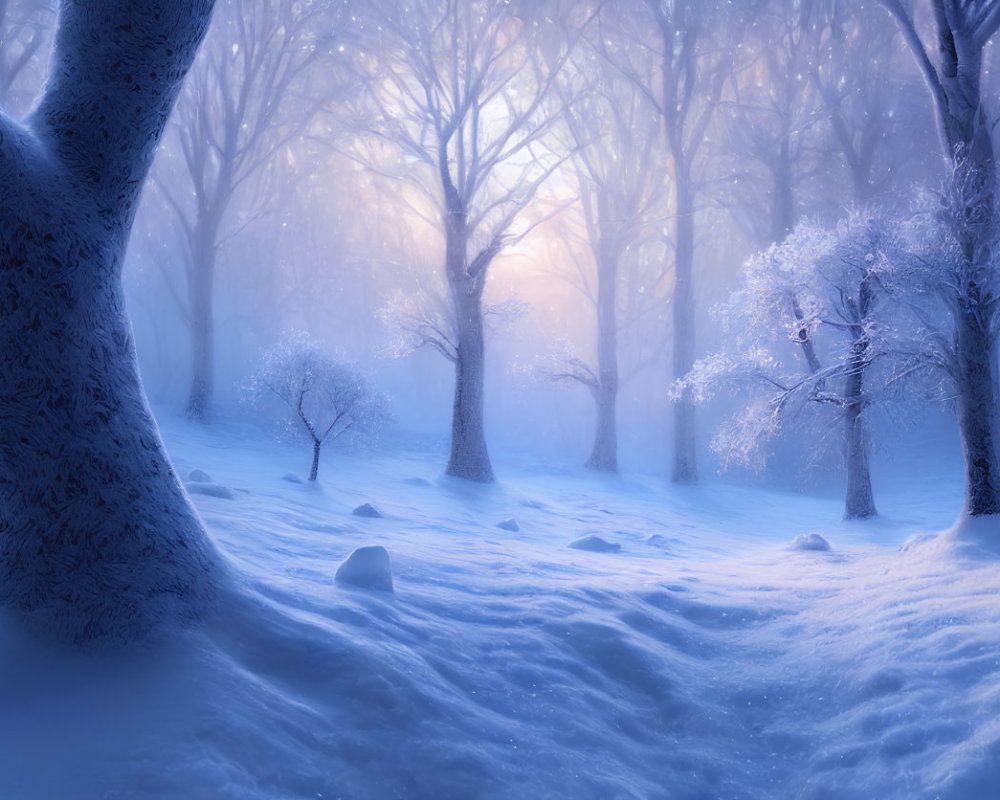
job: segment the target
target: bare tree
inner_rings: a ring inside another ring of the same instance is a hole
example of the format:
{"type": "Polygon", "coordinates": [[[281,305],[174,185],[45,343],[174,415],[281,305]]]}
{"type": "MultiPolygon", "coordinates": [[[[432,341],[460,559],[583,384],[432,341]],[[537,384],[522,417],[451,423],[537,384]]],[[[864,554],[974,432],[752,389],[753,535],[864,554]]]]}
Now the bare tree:
{"type": "Polygon", "coordinates": [[[1000,514],[1000,466],[996,449],[997,367],[996,335],[999,292],[995,256],[1000,219],[996,198],[997,169],[995,160],[994,123],[987,115],[981,89],[984,49],[1000,28],[1000,4],[986,0],[922,0],[917,3],[905,3],[901,0],[879,0],[895,20],[920,69],[934,105],[942,151],[948,165],[950,177],[950,212],[946,215],[958,245],[956,258],[940,265],[947,278],[949,302],[954,308],[954,331],[956,406],[965,463],[965,513],[972,516],[1000,514]],[[934,47],[928,47],[917,28],[915,7],[927,8],[935,22],[934,47]]]}
{"type": "Polygon", "coordinates": [[[146,635],[166,619],[190,618],[198,614],[215,592],[216,555],[167,458],[139,380],[131,330],[123,302],[119,272],[137,201],[164,123],[210,18],[211,1],[103,0],[87,3],[65,1],[61,7],[52,72],[36,110],[22,125],[0,114],[0,261],[5,275],[0,302],[0,521],[0,601],[48,633],[73,641],[132,638],[146,635]]]}
{"type": "Polygon", "coordinates": [[[826,114],[811,76],[825,43],[826,27],[823,12],[827,4],[808,0],[771,0],[758,8],[741,44],[743,51],[749,54],[748,63],[734,82],[732,94],[723,101],[719,122],[724,132],[725,149],[731,153],[733,168],[724,172],[724,179],[715,197],[741,227],[756,248],[766,248],[771,242],[779,242],[792,230],[808,200],[802,197],[811,179],[822,170],[823,161],[829,161],[829,152],[823,152],[823,124],[826,114]]]}
{"type": "Polygon", "coordinates": [[[494,479],[484,433],[484,357],[483,294],[491,265],[501,250],[524,237],[540,220],[528,221],[524,211],[565,156],[552,153],[543,143],[558,111],[546,101],[553,96],[554,81],[570,49],[560,27],[535,10],[499,0],[419,0],[405,4],[388,0],[371,4],[370,45],[361,66],[367,69],[367,132],[402,152],[409,163],[402,178],[415,182],[436,206],[444,242],[444,267],[454,339],[455,389],[448,475],[487,483],[494,479]]]}
{"type": "MultiPolygon", "coordinates": [[[[739,14],[748,13],[752,2],[738,8],[720,0],[641,0],[646,14],[629,13],[614,3],[603,4],[603,17],[621,26],[621,35],[606,39],[605,55],[654,103],[662,122],[665,147],[669,160],[672,183],[673,221],[671,233],[674,254],[673,335],[673,377],[682,378],[693,366],[696,351],[694,279],[697,201],[704,186],[704,168],[709,132],[733,66],[733,48],[728,47],[722,35],[740,28],[739,14]],[[658,67],[652,72],[645,69],[645,51],[653,49],[658,67]],[[633,59],[637,53],[641,59],[637,65],[633,59]]],[[[674,399],[674,444],[671,475],[674,482],[685,484],[697,483],[695,407],[683,390],[674,399]]]]}
{"type": "Polygon", "coordinates": [[[894,74],[893,63],[899,33],[877,8],[861,6],[848,0],[831,0],[817,5],[823,14],[817,22],[822,34],[818,57],[809,62],[806,71],[818,91],[828,120],[830,136],[840,154],[847,173],[854,202],[862,206],[886,191],[899,171],[900,161],[907,156],[892,144],[905,132],[900,129],[906,115],[905,99],[911,95],[906,85],[894,74]]]}
{"type": "MultiPolygon", "coordinates": [[[[167,159],[155,175],[157,188],[169,204],[184,242],[184,290],[173,291],[190,331],[192,343],[192,382],[186,410],[190,417],[203,421],[209,418],[213,390],[214,354],[214,296],[217,259],[221,246],[260,219],[274,206],[277,157],[299,138],[327,100],[335,83],[318,85],[314,68],[330,55],[348,5],[334,0],[310,3],[293,0],[227,0],[221,3],[201,52],[185,85],[167,141],[178,149],[188,179],[182,186],[172,179],[178,168],[167,159]]],[[[286,169],[280,177],[292,177],[286,169]]]]}
{"type": "MultiPolygon", "coordinates": [[[[565,126],[573,155],[588,248],[596,271],[596,288],[585,278],[585,292],[594,307],[596,322],[596,369],[575,355],[548,370],[550,379],[571,380],[586,386],[596,402],[595,440],[586,467],[610,472],[618,470],[616,407],[620,383],[619,352],[620,309],[619,290],[625,260],[637,270],[642,263],[640,251],[655,222],[663,223],[663,211],[658,206],[669,183],[659,155],[660,119],[644,95],[600,58],[600,45],[583,45],[564,81],[565,126]]],[[[643,298],[653,299],[652,287],[635,280],[630,284],[643,298]]],[[[634,321],[641,310],[630,304],[628,321],[634,321]]]]}

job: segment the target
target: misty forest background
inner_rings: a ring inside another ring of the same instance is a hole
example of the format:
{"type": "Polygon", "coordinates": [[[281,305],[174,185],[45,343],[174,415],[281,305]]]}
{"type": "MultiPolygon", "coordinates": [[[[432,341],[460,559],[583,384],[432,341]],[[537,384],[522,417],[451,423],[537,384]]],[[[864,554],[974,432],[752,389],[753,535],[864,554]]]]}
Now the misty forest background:
{"type": "MultiPolygon", "coordinates": [[[[846,514],[864,517],[877,510],[867,477],[869,451],[875,476],[893,441],[927,425],[943,432],[961,469],[954,423],[956,292],[940,268],[963,247],[952,220],[971,191],[989,208],[993,197],[962,176],[964,145],[943,132],[932,77],[953,88],[936,9],[964,5],[983,17],[955,56],[982,58],[979,120],[1000,92],[989,39],[998,24],[986,5],[810,0],[535,2],[230,0],[221,2],[163,137],[133,230],[124,275],[146,393],[159,410],[178,409],[207,424],[269,418],[246,403],[248,382],[265,350],[295,330],[356,364],[392,401],[393,435],[407,445],[436,448],[453,475],[488,481],[494,474],[486,449],[506,457],[660,472],[687,484],[726,465],[795,487],[829,485],[829,470],[855,461],[846,514]],[[468,390],[455,401],[455,375],[468,390]]],[[[56,23],[55,4],[34,0],[0,2],[0,101],[14,118],[27,113],[43,82],[56,23]]],[[[992,332],[992,299],[981,324],[992,332]]]]}

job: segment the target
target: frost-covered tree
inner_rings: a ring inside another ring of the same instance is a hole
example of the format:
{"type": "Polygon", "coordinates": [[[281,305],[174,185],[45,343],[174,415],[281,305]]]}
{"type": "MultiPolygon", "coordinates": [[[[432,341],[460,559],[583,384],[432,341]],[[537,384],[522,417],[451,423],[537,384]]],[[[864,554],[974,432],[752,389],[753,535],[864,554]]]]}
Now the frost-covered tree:
{"type": "MultiPolygon", "coordinates": [[[[213,392],[215,337],[215,291],[218,256],[223,245],[271,210],[281,195],[273,183],[281,155],[299,138],[338,85],[328,68],[325,83],[315,79],[316,69],[328,58],[349,4],[342,0],[228,0],[220,3],[205,42],[187,80],[166,139],[171,148],[154,174],[157,188],[171,210],[183,243],[183,288],[172,292],[190,332],[192,347],[192,377],[186,411],[190,417],[204,422],[209,417],[213,392]]],[[[279,179],[291,179],[290,171],[285,169],[279,179]]]]}
{"type": "Polygon", "coordinates": [[[167,116],[209,21],[211,0],[94,0],[62,2],[48,83],[33,113],[21,123],[0,114],[0,264],[4,277],[0,294],[0,564],[0,601],[45,631],[73,641],[142,637],[164,621],[196,616],[213,595],[217,556],[165,453],[139,379],[131,329],[122,298],[120,268],[139,196],[167,116]]]}
{"type": "Polygon", "coordinates": [[[800,223],[786,239],[752,258],[745,268],[743,285],[719,311],[728,330],[733,333],[732,347],[698,362],[683,383],[701,398],[724,387],[745,400],[744,407],[721,428],[712,445],[729,460],[759,465],[767,441],[787,428],[794,415],[789,411],[804,404],[817,404],[836,409],[840,418],[846,474],[845,519],[864,518],[876,515],[870,477],[866,411],[883,394],[888,384],[919,369],[934,366],[931,355],[913,344],[899,328],[904,315],[889,316],[885,296],[902,285],[898,273],[909,271],[907,243],[898,235],[899,223],[876,210],[854,211],[832,231],[812,223],[800,223]],[[875,379],[871,372],[878,361],[893,362],[875,379]],[[790,344],[796,351],[789,364],[784,358],[790,344]]]}
{"type": "Polygon", "coordinates": [[[324,444],[345,435],[373,435],[388,421],[388,406],[386,397],[376,390],[359,371],[343,358],[330,353],[303,332],[292,332],[263,353],[257,370],[245,386],[246,398],[256,406],[271,406],[277,410],[283,432],[308,436],[313,448],[309,480],[317,480],[321,449],[324,444]]]}
{"type": "Polygon", "coordinates": [[[447,284],[455,379],[451,444],[447,474],[488,483],[494,479],[484,432],[484,328],[483,295],[491,265],[502,250],[525,236],[538,221],[528,222],[524,211],[565,156],[554,154],[543,144],[558,112],[553,83],[567,56],[569,17],[555,21],[544,13],[555,4],[548,3],[541,9],[501,0],[381,0],[370,4],[366,14],[369,41],[366,57],[359,62],[367,87],[365,132],[403,153],[407,165],[398,177],[418,187],[433,205],[444,240],[443,271],[447,284]]]}
{"type": "Polygon", "coordinates": [[[1000,468],[996,440],[997,408],[997,310],[1000,297],[996,259],[1000,218],[996,195],[997,176],[994,134],[995,123],[987,112],[981,85],[986,47],[1000,28],[1000,4],[991,0],[879,0],[896,22],[921,71],[934,106],[942,150],[950,176],[948,224],[957,247],[955,257],[939,264],[954,313],[955,390],[958,422],[965,463],[965,513],[971,516],[1000,515],[1000,468]],[[933,45],[926,44],[917,26],[917,9],[927,9],[934,22],[933,45]]]}

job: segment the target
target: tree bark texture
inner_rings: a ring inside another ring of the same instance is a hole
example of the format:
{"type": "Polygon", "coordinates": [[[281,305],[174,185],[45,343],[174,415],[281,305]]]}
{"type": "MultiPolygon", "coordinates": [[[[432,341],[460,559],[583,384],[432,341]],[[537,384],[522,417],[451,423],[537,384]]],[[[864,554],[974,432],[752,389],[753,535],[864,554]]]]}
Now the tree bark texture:
{"type": "Polygon", "coordinates": [[[995,303],[996,289],[988,285],[996,282],[992,254],[1000,223],[994,197],[997,175],[993,152],[992,130],[981,107],[971,108],[969,98],[971,92],[978,101],[980,62],[958,68],[954,81],[945,81],[944,86],[955,110],[964,111],[962,119],[951,126],[960,138],[953,145],[957,162],[953,173],[960,207],[952,216],[962,255],[954,285],[958,288],[955,334],[957,414],[965,466],[965,512],[972,516],[1000,514],[1000,476],[996,446],[997,399],[996,395],[997,365],[989,307],[995,303]]]}
{"type": "Polygon", "coordinates": [[[853,346],[844,388],[845,405],[843,412],[844,434],[844,455],[847,476],[844,519],[863,519],[876,516],[870,473],[868,441],[863,410],[864,377],[867,366],[864,351],[865,345],[856,340],[853,346]]]}
{"type": "Polygon", "coordinates": [[[949,284],[955,287],[955,373],[958,422],[965,463],[965,513],[974,516],[1000,514],[1000,478],[996,446],[996,355],[992,332],[997,292],[993,259],[1000,222],[995,196],[997,175],[992,124],[984,110],[981,84],[983,49],[999,25],[991,4],[945,5],[938,0],[931,3],[937,24],[938,66],[933,66],[904,7],[886,2],[916,56],[934,101],[940,137],[953,182],[953,196],[956,206],[950,217],[962,255],[949,284]]]}
{"type": "Polygon", "coordinates": [[[997,399],[995,395],[996,363],[995,345],[989,333],[983,330],[980,316],[969,308],[958,315],[956,337],[959,373],[957,383],[957,413],[965,466],[965,496],[964,511],[971,516],[1000,514],[1000,473],[997,460],[995,429],[997,399]]]}
{"type": "Polygon", "coordinates": [[[0,601],[47,634],[72,641],[141,639],[165,621],[197,617],[216,591],[217,556],[166,455],[140,383],[132,332],[123,301],[120,269],[140,190],[170,109],[210,18],[212,0],[94,0],[85,3],[66,0],[62,6],[51,75],[44,97],[24,127],[0,116],[0,269],[4,275],[0,296],[0,531],[0,601]]]}
{"type": "MultiPolygon", "coordinates": [[[[859,402],[849,402],[844,408],[845,462],[847,473],[847,480],[844,519],[864,519],[876,516],[870,473],[868,447],[863,412],[863,404],[859,402]]],[[[850,375],[848,379],[849,388],[861,389],[861,375],[850,375]],[[857,387],[849,386],[856,381],[857,387]]]]}
{"type": "Polygon", "coordinates": [[[448,216],[446,228],[446,265],[450,292],[456,316],[458,341],[455,365],[455,384],[450,455],[446,471],[448,475],[474,481],[487,483],[493,481],[494,476],[485,440],[484,416],[485,346],[482,304],[483,284],[478,275],[470,275],[467,255],[468,237],[465,213],[452,211],[448,216]]]}
{"type": "Polygon", "coordinates": [[[313,447],[313,454],[310,472],[308,480],[313,482],[317,480],[322,442],[318,440],[314,440],[313,447]]]}

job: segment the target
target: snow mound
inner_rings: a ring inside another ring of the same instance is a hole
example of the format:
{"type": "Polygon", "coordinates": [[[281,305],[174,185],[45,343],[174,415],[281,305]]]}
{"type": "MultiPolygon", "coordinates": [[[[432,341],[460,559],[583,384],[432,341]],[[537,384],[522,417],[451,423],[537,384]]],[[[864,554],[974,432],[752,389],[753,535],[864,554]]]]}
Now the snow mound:
{"type": "Polygon", "coordinates": [[[412,477],[403,479],[402,483],[413,486],[423,487],[427,487],[432,486],[430,482],[424,478],[420,477],[412,477]]]}
{"type": "Polygon", "coordinates": [[[199,469],[192,469],[188,475],[188,481],[200,483],[213,483],[211,476],[203,470],[199,469]]]}
{"type": "Polygon", "coordinates": [[[196,463],[252,492],[240,502],[199,501],[199,511],[224,554],[245,578],[204,621],[149,652],[72,655],[41,646],[0,609],[0,799],[299,800],[310,798],[725,798],[729,800],[988,800],[996,800],[1000,770],[1000,559],[963,561],[927,542],[906,554],[895,549],[910,533],[947,529],[962,498],[958,480],[942,513],[939,495],[907,487],[871,526],[840,523],[840,502],[708,483],[703,494],[664,492],[661,478],[604,486],[568,473],[540,476],[507,463],[500,488],[480,493],[403,487],[402,480],[426,472],[426,453],[409,451],[331,461],[326,489],[275,491],[276,477],[300,463],[299,450],[241,439],[238,459],[217,431],[176,420],[183,436],[167,434],[186,469],[196,463]],[[405,604],[389,593],[360,589],[332,574],[353,549],[377,543],[390,548],[392,566],[405,580],[405,604]],[[392,524],[353,522],[346,513],[360,497],[380,498],[393,485],[392,524]],[[789,550],[794,536],[812,530],[849,549],[850,557],[837,558],[789,550]],[[623,545],[613,559],[566,552],[569,539],[588,533],[623,545]],[[499,535],[489,522],[516,512],[524,526],[517,536],[499,535]],[[546,511],[522,510],[520,500],[543,498],[546,511]],[[659,534],[671,549],[642,545],[659,534]]]}
{"type": "Polygon", "coordinates": [[[505,530],[513,532],[518,532],[520,529],[518,523],[512,518],[507,518],[496,524],[496,527],[505,530]]]}
{"type": "Polygon", "coordinates": [[[813,551],[827,551],[831,550],[831,544],[820,534],[813,532],[797,535],[792,542],[792,548],[800,550],[813,551]]]}
{"type": "Polygon", "coordinates": [[[909,537],[900,548],[900,551],[913,553],[924,559],[941,558],[950,559],[955,558],[991,562],[1000,560],[1000,515],[979,516],[973,517],[963,514],[951,528],[939,533],[918,533],[909,537]]]}
{"type": "Polygon", "coordinates": [[[368,518],[382,518],[383,516],[381,512],[377,510],[374,506],[368,503],[361,504],[353,509],[352,513],[356,516],[368,518]]]}
{"type": "Polygon", "coordinates": [[[577,539],[570,543],[568,547],[575,549],[592,552],[615,553],[621,551],[621,544],[609,542],[599,536],[591,534],[577,539]]]}
{"type": "Polygon", "coordinates": [[[200,494],[230,500],[234,499],[234,494],[229,488],[218,484],[201,482],[191,482],[186,484],[187,492],[193,494],[200,494]]]}
{"type": "Polygon", "coordinates": [[[282,478],[282,480],[291,483],[298,484],[302,484],[303,480],[297,475],[293,473],[286,473],[282,478]]]}
{"type": "Polygon", "coordinates": [[[340,566],[335,575],[335,581],[365,589],[389,592],[394,591],[388,551],[382,545],[360,547],[354,550],[340,566]]]}
{"type": "Polygon", "coordinates": [[[994,560],[1000,557],[1000,515],[993,515],[972,517],[964,514],[952,528],[940,536],[941,543],[953,551],[956,555],[968,558],[987,560],[994,560]]]}

